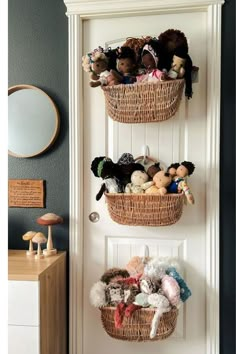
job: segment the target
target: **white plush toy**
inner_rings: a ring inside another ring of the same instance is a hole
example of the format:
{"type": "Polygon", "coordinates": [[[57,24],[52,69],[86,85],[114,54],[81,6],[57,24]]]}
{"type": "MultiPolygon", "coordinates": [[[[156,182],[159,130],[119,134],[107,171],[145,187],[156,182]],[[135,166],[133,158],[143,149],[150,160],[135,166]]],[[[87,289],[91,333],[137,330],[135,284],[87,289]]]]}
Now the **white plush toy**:
{"type": "Polygon", "coordinates": [[[144,193],[145,189],[141,186],[148,181],[149,177],[145,171],[143,171],[137,170],[133,172],[131,176],[131,183],[128,183],[125,188],[125,193],[144,193]]]}
{"type": "Polygon", "coordinates": [[[181,273],[180,269],[181,267],[178,259],[174,257],[157,257],[159,258],[154,258],[149,261],[146,265],[144,269],[144,274],[153,280],[163,279],[161,278],[165,275],[168,268],[173,267],[180,273],[181,273]]]}
{"type": "Polygon", "coordinates": [[[94,307],[98,307],[106,306],[107,304],[105,290],[107,286],[106,282],[98,281],[92,287],[90,291],[90,302],[94,307]]]}
{"type": "Polygon", "coordinates": [[[156,335],[160,319],[163,313],[168,312],[172,309],[168,300],[165,296],[154,293],[148,296],[148,302],[152,307],[156,307],[157,308],[154,316],[152,322],[150,336],[151,339],[155,337],[156,335]]]}

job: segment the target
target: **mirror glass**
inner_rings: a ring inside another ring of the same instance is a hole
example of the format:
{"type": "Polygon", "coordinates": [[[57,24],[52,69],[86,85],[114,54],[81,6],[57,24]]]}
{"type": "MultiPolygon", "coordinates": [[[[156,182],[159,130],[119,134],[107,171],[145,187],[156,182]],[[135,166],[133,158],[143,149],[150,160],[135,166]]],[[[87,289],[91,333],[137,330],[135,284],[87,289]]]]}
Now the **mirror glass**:
{"type": "Polygon", "coordinates": [[[8,151],[10,155],[17,157],[31,157],[39,155],[48,149],[54,142],[59,132],[59,113],[53,101],[45,92],[38,88],[30,85],[18,85],[9,88],[8,93],[8,151]]]}

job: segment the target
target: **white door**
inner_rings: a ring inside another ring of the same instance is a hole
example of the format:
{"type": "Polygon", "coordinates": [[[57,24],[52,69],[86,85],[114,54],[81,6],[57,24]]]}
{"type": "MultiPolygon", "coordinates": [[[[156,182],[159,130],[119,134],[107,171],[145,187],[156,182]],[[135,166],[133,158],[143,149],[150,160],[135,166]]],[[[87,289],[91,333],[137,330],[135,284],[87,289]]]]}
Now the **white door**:
{"type": "Polygon", "coordinates": [[[190,55],[194,64],[200,67],[198,82],[193,85],[193,98],[189,101],[183,98],[180,109],[174,118],[164,122],[130,125],[113,122],[106,114],[103,93],[100,88],[90,89],[88,75],[84,73],[84,240],[84,263],[83,282],[84,286],[83,303],[83,354],[125,353],[134,354],[202,354],[206,353],[205,315],[206,311],[205,296],[205,251],[206,209],[205,205],[206,121],[206,30],[206,13],[194,12],[193,13],[165,14],[118,18],[96,19],[83,21],[83,53],[88,52],[100,45],[104,47],[115,47],[124,42],[127,37],[139,37],[147,35],[158,36],[158,34],[170,28],[179,29],[185,33],[189,41],[190,55]],[[178,319],[178,326],[173,336],[163,341],[144,343],[123,342],[110,338],[103,329],[100,319],[100,312],[89,304],[89,294],[91,286],[96,282],[107,268],[115,266],[123,267],[133,255],[142,255],[145,244],[149,247],[150,256],[177,256],[185,262],[185,278],[192,291],[192,295],[184,306],[178,319]],[[123,152],[132,152],[135,158],[141,154],[145,145],[149,145],[150,155],[167,164],[188,160],[195,163],[196,169],[194,173],[188,180],[196,200],[195,206],[184,205],[183,215],[178,223],[164,227],[137,227],[118,225],[110,219],[104,197],[98,202],[94,199],[103,180],[96,179],[89,168],[94,157],[106,155],[116,161],[123,152]],[[96,224],[89,221],[89,214],[95,211],[99,213],[100,219],[96,224]]]}

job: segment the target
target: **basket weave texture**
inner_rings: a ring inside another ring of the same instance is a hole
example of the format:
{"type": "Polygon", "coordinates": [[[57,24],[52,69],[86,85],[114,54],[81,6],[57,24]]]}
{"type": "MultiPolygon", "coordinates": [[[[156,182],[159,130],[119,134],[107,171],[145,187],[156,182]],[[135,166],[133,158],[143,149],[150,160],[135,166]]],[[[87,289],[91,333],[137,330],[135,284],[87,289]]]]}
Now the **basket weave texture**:
{"type": "Polygon", "coordinates": [[[134,312],[130,318],[125,317],[124,319],[122,328],[115,328],[114,319],[114,315],[115,307],[105,307],[100,309],[101,311],[101,320],[104,328],[108,335],[114,338],[126,341],[155,341],[164,339],[170,336],[173,332],[176,326],[177,321],[178,311],[176,308],[172,308],[169,312],[163,314],[160,319],[158,328],[156,336],[150,340],[150,333],[152,320],[155,313],[155,309],[147,309],[143,308],[134,312]]]}
{"type": "Polygon", "coordinates": [[[165,121],[175,115],[179,107],[183,92],[184,83],[184,79],[177,79],[179,80],[163,81],[155,83],[123,84],[112,86],[103,86],[103,90],[105,95],[106,107],[108,115],[114,120],[123,123],[141,123],[165,121]]]}
{"type": "Polygon", "coordinates": [[[163,196],[159,195],[141,194],[105,193],[106,201],[108,205],[108,210],[112,220],[120,224],[126,225],[143,226],[164,226],[176,223],[180,218],[182,214],[184,198],[184,194],[167,194],[163,196]]]}

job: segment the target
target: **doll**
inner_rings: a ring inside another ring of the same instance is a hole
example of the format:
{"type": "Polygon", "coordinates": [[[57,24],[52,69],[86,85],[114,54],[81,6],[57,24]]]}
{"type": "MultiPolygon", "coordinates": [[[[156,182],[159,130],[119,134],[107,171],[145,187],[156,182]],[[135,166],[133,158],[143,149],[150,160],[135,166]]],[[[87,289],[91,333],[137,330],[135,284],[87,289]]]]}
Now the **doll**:
{"type": "Polygon", "coordinates": [[[98,47],[98,48],[82,57],[82,65],[85,72],[91,72],[91,77],[90,86],[93,87],[112,85],[118,84],[118,82],[110,72],[108,69],[109,60],[108,56],[106,56],[102,47],[98,47]]]}
{"type": "Polygon", "coordinates": [[[171,67],[167,75],[168,77],[168,78],[172,79],[183,78],[185,74],[185,69],[184,69],[186,61],[185,57],[187,56],[180,50],[176,50],[176,51],[173,57],[171,67]]]}
{"type": "Polygon", "coordinates": [[[117,71],[113,70],[111,70],[112,75],[114,75],[121,84],[131,84],[135,82],[136,80],[134,73],[136,69],[136,59],[135,52],[129,47],[122,46],[122,47],[117,49],[117,56],[116,67],[117,71]]]}
{"type": "Polygon", "coordinates": [[[134,171],[131,176],[131,183],[128,183],[125,188],[125,193],[133,193],[137,194],[138,193],[144,193],[145,189],[142,186],[143,184],[147,182],[149,178],[146,172],[144,171],[134,171]]]}
{"type": "MultiPolygon", "coordinates": [[[[161,170],[154,175],[153,180],[152,182],[147,182],[146,186],[148,187],[145,191],[146,194],[156,194],[163,195],[167,193],[167,188],[171,183],[172,179],[169,173],[166,172],[161,170]]],[[[143,186],[144,188],[146,187],[144,186],[143,186]]]]}
{"type": "Polygon", "coordinates": [[[144,66],[145,70],[143,74],[138,76],[137,77],[137,81],[140,82],[152,82],[161,81],[165,80],[166,76],[165,72],[162,71],[157,68],[158,64],[158,41],[156,40],[157,41],[152,40],[147,44],[143,47],[141,55],[141,64],[144,66]]]}
{"type": "Polygon", "coordinates": [[[191,291],[188,287],[184,280],[181,276],[176,270],[174,267],[169,267],[166,271],[167,274],[172,277],[176,280],[180,288],[180,298],[182,302],[184,302],[192,295],[191,291]]]}
{"type": "Polygon", "coordinates": [[[176,177],[176,172],[177,168],[181,165],[178,163],[173,163],[167,168],[167,172],[171,175],[172,178],[176,177]]]}
{"type": "Polygon", "coordinates": [[[176,175],[173,179],[170,185],[168,186],[167,191],[169,193],[184,193],[186,197],[189,204],[194,204],[194,198],[192,193],[186,182],[185,178],[193,173],[195,167],[193,163],[188,161],[184,161],[177,167],[176,171],[176,175]]]}

